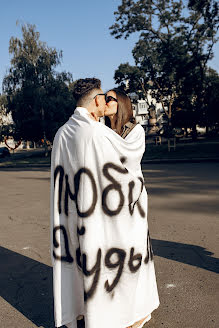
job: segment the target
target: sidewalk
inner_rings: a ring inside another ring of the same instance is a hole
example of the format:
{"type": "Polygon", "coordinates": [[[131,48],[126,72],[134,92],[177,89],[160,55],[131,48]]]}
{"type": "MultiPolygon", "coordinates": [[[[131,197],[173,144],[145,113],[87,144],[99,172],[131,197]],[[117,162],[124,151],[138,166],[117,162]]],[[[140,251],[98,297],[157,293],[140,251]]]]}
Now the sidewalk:
{"type": "MultiPolygon", "coordinates": [[[[145,165],[146,164],[168,164],[187,163],[201,163],[206,162],[204,163],[211,162],[215,162],[215,163],[219,162],[219,158],[195,158],[187,159],[183,158],[185,159],[158,159],[146,160],[142,160],[141,164],[145,165]]],[[[0,163],[0,169],[11,168],[17,168],[34,167],[50,168],[50,163],[35,163],[37,164],[31,163],[12,163],[8,164],[0,163]]]]}
{"type": "Polygon", "coordinates": [[[30,167],[34,166],[45,167],[49,167],[50,165],[50,158],[44,156],[45,152],[44,148],[38,148],[36,149],[31,149],[17,150],[15,153],[11,152],[11,156],[9,157],[4,158],[0,158],[0,168],[4,168],[23,167],[30,167]]]}
{"type": "Polygon", "coordinates": [[[219,162],[219,157],[215,157],[213,158],[193,158],[187,159],[189,158],[175,159],[158,159],[146,160],[142,160],[141,164],[162,164],[169,163],[167,164],[184,163],[193,163],[210,162],[219,162]]]}
{"type": "MultiPolygon", "coordinates": [[[[181,163],[189,163],[212,162],[219,162],[219,139],[217,140],[200,140],[197,142],[183,142],[176,144],[176,149],[169,152],[166,143],[160,145],[156,145],[152,143],[146,143],[146,149],[142,159],[142,164],[159,164],[166,163],[170,164],[181,163]]],[[[0,159],[0,168],[25,167],[50,167],[50,157],[44,157],[44,148],[37,148],[39,149],[22,150],[18,151],[14,154],[11,154],[11,158],[0,159]]]]}

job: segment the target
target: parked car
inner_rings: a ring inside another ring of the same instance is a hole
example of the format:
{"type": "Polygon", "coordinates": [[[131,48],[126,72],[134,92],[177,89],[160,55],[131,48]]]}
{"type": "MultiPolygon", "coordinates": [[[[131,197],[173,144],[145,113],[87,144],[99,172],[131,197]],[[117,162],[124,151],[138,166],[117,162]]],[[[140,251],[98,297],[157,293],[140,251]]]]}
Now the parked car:
{"type": "Polygon", "coordinates": [[[0,158],[4,158],[5,157],[10,156],[10,152],[8,148],[6,147],[0,147],[0,158]]]}

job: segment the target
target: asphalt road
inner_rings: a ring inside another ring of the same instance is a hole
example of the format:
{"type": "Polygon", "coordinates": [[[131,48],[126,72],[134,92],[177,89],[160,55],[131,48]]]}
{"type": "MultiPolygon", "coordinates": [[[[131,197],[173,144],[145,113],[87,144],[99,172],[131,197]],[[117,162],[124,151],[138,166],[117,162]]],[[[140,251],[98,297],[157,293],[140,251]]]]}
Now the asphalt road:
{"type": "MultiPolygon", "coordinates": [[[[152,319],[144,328],[213,328],[219,327],[219,259],[218,227],[219,213],[219,163],[184,163],[186,164],[143,165],[145,181],[149,196],[149,215],[148,219],[155,257],[155,263],[161,306],[152,315],[152,319]]],[[[49,248],[50,231],[49,226],[49,169],[45,168],[36,169],[32,168],[25,169],[0,169],[0,180],[1,207],[0,216],[0,324],[0,328],[31,328],[40,327],[53,328],[52,275],[49,248]]]]}

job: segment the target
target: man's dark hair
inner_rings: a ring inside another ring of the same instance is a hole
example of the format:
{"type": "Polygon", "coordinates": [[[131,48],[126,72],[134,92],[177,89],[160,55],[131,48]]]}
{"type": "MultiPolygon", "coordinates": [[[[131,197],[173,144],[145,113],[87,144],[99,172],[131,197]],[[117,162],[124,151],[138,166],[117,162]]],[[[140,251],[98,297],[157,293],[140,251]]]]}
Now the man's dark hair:
{"type": "Polygon", "coordinates": [[[73,95],[77,103],[77,105],[81,105],[82,106],[87,100],[87,98],[91,92],[95,89],[100,89],[101,87],[101,82],[99,79],[95,78],[87,78],[83,79],[79,79],[75,84],[73,90],[73,95]]]}

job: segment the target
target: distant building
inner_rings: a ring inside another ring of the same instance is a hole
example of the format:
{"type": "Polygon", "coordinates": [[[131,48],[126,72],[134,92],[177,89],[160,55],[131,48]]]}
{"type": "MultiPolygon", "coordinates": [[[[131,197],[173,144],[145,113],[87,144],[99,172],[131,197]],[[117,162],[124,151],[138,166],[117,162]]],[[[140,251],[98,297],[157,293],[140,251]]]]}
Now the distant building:
{"type": "MultiPolygon", "coordinates": [[[[6,131],[10,131],[10,125],[14,124],[11,113],[7,114],[5,108],[1,108],[0,115],[0,127],[1,137],[3,137],[6,129],[6,131]]],[[[0,142],[0,147],[5,146],[4,140],[3,142],[0,142]]],[[[13,142],[13,140],[10,139],[9,142],[10,145],[9,146],[14,146],[10,144],[14,143],[13,142]]]]}
{"type": "Polygon", "coordinates": [[[151,96],[149,92],[147,96],[147,101],[144,99],[139,99],[137,94],[135,93],[130,93],[129,96],[131,99],[133,107],[133,112],[136,119],[136,122],[141,124],[145,130],[147,135],[148,134],[155,134],[160,130],[162,129],[163,125],[165,125],[167,121],[166,118],[166,114],[165,114],[161,103],[156,102],[151,96]],[[153,118],[150,116],[149,109],[150,106],[153,106],[155,110],[154,116],[153,118]]]}
{"type": "Polygon", "coordinates": [[[1,109],[0,114],[0,125],[8,125],[13,124],[13,121],[11,113],[9,113],[7,114],[5,109],[1,109]]]}
{"type": "Polygon", "coordinates": [[[148,107],[149,107],[145,100],[141,99],[139,100],[138,100],[134,103],[133,104],[133,112],[136,119],[136,122],[141,124],[144,127],[148,126],[149,118],[149,112],[148,107]]]}

